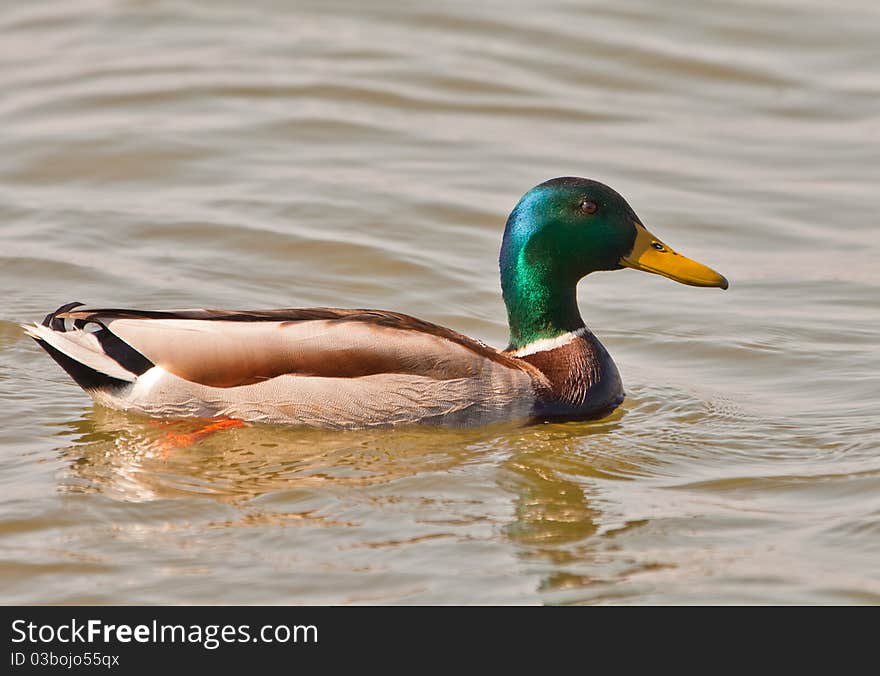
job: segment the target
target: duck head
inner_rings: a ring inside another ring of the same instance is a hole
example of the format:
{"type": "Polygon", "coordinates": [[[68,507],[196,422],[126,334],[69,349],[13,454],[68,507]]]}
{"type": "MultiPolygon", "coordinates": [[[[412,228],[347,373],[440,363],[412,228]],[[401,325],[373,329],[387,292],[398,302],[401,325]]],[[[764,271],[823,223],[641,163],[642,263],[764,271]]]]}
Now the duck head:
{"type": "Polygon", "coordinates": [[[693,286],[728,288],[727,280],[712,269],[680,254],[649,232],[624,198],[608,186],[593,180],[573,177],[551,179],[533,188],[522,197],[508,218],[500,255],[502,287],[511,331],[511,348],[518,348],[535,340],[555,337],[583,326],[576,302],[576,287],[579,280],[591,272],[620,269],[627,267],[660,275],[693,286]]]}

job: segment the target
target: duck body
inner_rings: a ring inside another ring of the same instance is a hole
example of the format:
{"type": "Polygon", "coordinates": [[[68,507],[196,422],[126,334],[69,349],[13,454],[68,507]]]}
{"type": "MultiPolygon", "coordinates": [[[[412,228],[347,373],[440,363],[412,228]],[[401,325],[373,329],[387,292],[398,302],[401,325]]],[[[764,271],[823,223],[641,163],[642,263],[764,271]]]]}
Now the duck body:
{"type": "Polygon", "coordinates": [[[68,304],[26,330],[96,402],[109,407],[157,417],[224,417],[248,421],[345,429],[420,423],[453,426],[475,426],[499,421],[564,416],[588,417],[609,410],[623,398],[614,364],[593,335],[574,335],[562,344],[523,353],[500,351],[454,331],[403,314],[374,310],[347,310],[324,308],[253,311],[188,310],[164,312],[106,309],[80,309],[79,304],[68,304]],[[576,358],[582,378],[573,378],[567,360],[576,358]],[[617,383],[613,393],[607,383],[617,383]]]}
{"type": "Polygon", "coordinates": [[[72,302],[47,315],[42,322],[22,326],[96,402],[113,408],[161,417],[221,417],[248,421],[344,429],[413,424],[472,426],[505,420],[592,419],[606,415],[623,401],[624,393],[617,367],[604,347],[583,322],[577,305],[577,281],[590,272],[631,267],[661,274],[691,285],[727,287],[727,281],[715,272],[672,251],[647,232],[625,200],[602,183],[569,177],[544,182],[524,195],[508,218],[500,255],[501,282],[510,331],[510,344],[502,351],[447,328],[396,312],[323,308],[244,311],[228,310],[182,310],[166,312],[118,309],[87,309],[72,302]]]}

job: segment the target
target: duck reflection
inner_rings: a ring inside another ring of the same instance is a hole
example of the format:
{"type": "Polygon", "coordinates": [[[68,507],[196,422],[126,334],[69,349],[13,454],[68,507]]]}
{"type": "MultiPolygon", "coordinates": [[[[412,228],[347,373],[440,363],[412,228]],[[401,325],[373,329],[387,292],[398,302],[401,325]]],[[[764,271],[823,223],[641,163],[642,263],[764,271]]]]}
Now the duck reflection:
{"type": "Polygon", "coordinates": [[[600,540],[607,531],[596,497],[598,480],[619,480],[639,470],[614,447],[624,409],[620,409],[614,415],[596,423],[571,423],[533,428],[513,442],[514,452],[503,464],[501,484],[514,496],[515,517],[505,528],[505,534],[518,548],[518,556],[539,579],[537,591],[545,601],[568,603],[586,600],[583,589],[603,583],[601,560],[604,544],[600,540]]]}
{"type": "MultiPolygon", "coordinates": [[[[505,426],[462,431],[417,428],[347,432],[249,426],[224,429],[200,437],[203,421],[165,421],[141,418],[95,406],[77,420],[64,424],[62,434],[75,440],[60,451],[70,462],[71,473],[62,480],[63,491],[99,492],[118,501],[141,502],[179,497],[212,499],[240,506],[235,519],[211,526],[244,526],[307,521],[314,525],[349,528],[383,518],[376,510],[403,509],[418,526],[412,541],[438,536],[433,530],[442,526],[444,537],[473,539],[476,531],[468,530],[478,517],[463,519],[461,514],[479,515],[480,524],[492,523],[495,537],[514,546],[517,557],[538,564],[539,591],[589,583],[566,565],[588,559],[600,528],[601,514],[591,497],[597,478],[617,478],[626,473],[623,460],[608,459],[622,411],[598,423],[574,423],[521,427],[505,426]],[[194,442],[169,449],[166,441],[190,436],[194,442]],[[461,482],[480,482],[470,488],[461,482]]],[[[378,533],[395,542],[394,533],[378,533]]]]}
{"type": "Polygon", "coordinates": [[[386,483],[405,476],[451,468],[469,456],[469,448],[479,437],[470,431],[405,429],[395,430],[329,431],[252,425],[215,430],[204,435],[204,420],[160,420],[139,417],[95,406],[77,420],[63,424],[63,435],[74,435],[74,443],[60,450],[71,462],[73,476],[62,485],[64,490],[99,491],[120,500],[140,501],[184,495],[209,497],[236,502],[248,500],[279,490],[361,486],[386,483]]]}
{"type": "Polygon", "coordinates": [[[503,464],[502,485],[515,496],[516,519],[505,528],[509,537],[532,553],[540,552],[554,557],[560,551],[557,546],[581,541],[597,533],[600,513],[590,500],[590,488],[596,478],[618,478],[614,472],[615,461],[609,468],[607,449],[610,432],[616,429],[623,414],[622,410],[598,423],[573,423],[541,426],[529,429],[517,439],[512,439],[514,451],[503,464]],[[600,457],[605,468],[601,468],[596,462],[600,457]]]}

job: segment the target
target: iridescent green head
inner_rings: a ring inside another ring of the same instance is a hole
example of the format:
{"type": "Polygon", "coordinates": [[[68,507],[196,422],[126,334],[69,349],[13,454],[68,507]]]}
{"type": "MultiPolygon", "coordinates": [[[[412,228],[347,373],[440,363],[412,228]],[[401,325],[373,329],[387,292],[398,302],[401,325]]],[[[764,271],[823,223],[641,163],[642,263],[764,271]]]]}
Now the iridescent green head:
{"type": "Polygon", "coordinates": [[[500,255],[501,282],[510,328],[510,347],[516,349],[541,338],[552,338],[582,327],[583,323],[577,306],[576,287],[579,280],[590,272],[631,267],[663,275],[687,284],[727,288],[727,281],[716,272],[678,254],[648,232],[624,198],[605,184],[582,178],[564,177],[550,180],[535,187],[522,197],[508,218],[500,255]]]}

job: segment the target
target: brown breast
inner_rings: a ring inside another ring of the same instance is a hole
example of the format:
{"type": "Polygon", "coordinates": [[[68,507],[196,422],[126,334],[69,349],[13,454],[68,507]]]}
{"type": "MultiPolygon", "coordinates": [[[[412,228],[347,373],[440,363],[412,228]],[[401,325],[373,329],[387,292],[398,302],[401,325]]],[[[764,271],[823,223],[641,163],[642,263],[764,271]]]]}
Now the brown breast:
{"type": "Polygon", "coordinates": [[[589,330],[585,328],[578,331],[572,340],[558,347],[523,355],[518,358],[532,365],[544,374],[550,385],[538,391],[538,417],[549,418],[586,419],[604,416],[622,402],[624,395],[622,383],[616,366],[605,348],[589,330]]]}

